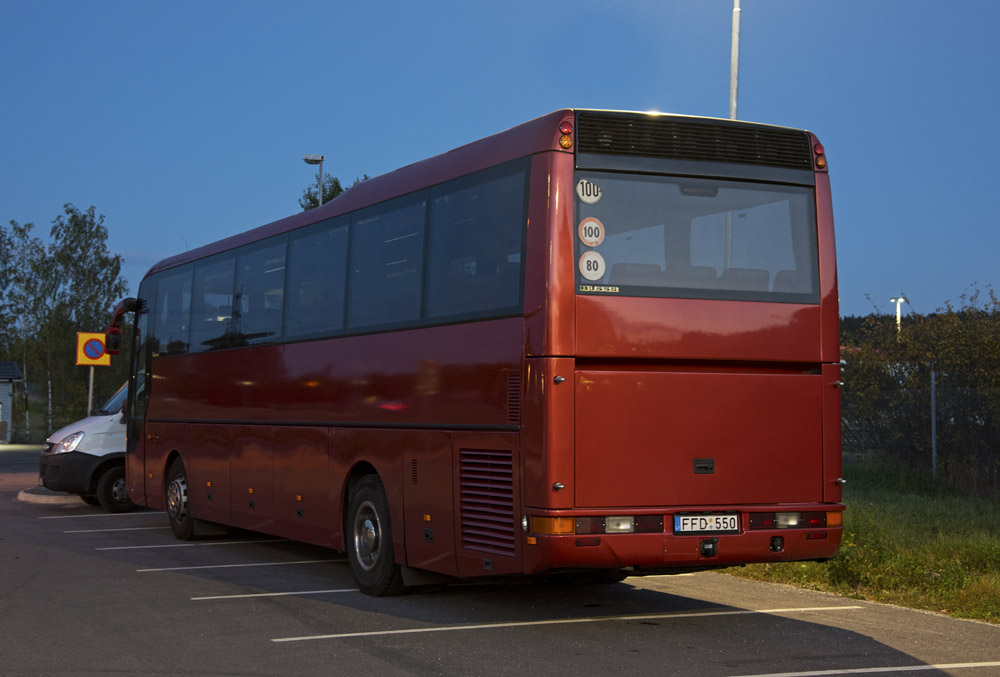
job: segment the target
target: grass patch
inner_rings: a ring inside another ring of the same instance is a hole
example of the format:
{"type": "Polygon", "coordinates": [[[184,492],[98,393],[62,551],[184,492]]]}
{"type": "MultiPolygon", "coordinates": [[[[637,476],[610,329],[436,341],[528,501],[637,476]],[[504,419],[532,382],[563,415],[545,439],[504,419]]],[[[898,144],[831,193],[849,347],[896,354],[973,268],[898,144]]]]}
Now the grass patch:
{"type": "Polygon", "coordinates": [[[925,477],[897,467],[871,462],[859,462],[846,465],[844,535],[839,556],[827,563],[799,562],[754,565],[726,570],[732,574],[758,580],[788,583],[858,598],[947,613],[952,616],[976,619],[1000,624],[1000,504],[993,501],[965,498],[925,477]]]}

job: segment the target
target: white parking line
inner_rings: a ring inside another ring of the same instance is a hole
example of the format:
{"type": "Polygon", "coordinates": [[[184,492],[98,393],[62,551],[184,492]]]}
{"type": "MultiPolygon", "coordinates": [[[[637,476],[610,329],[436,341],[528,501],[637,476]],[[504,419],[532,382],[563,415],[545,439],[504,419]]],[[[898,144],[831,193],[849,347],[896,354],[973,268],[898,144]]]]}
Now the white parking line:
{"type": "Polygon", "coordinates": [[[75,515],[41,516],[36,518],[41,520],[60,519],[93,518],[91,517],[125,517],[136,516],[159,515],[165,514],[164,512],[146,511],[141,512],[119,513],[91,513],[75,515]]]}
{"type": "Polygon", "coordinates": [[[231,541],[213,542],[200,542],[192,543],[190,542],[152,545],[132,546],[105,547],[95,548],[96,551],[132,550],[145,549],[188,547],[203,547],[216,546],[253,544],[279,542],[285,541],[288,539],[263,539],[261,540],[231,541]]]}
{"type": "Polygon", "coordinates": [[[141,527],[121,528],[99,529],[77,530],[66,530],[62,533],[68,534],[79,533],[91,533],[114,532],[130,531],[151,530],[159,530],[170,529],[170,526],[159,526],[155,527],[141,527]]]}
{"type": "Polygon", "coordinates": [[[462,631],[532,626],[658,620],[669,620],[702,617],[765,614],[797,613],[823,611],[860,610],[862,606],[831,606],[829,607],[813,607],[757,610],[738,610],[680,613],[606,616],[499,623],[439,626],[393,630],[343,633],[297,637],[275,638],[271,642],[288,642],[359,637],[370,637],[391,635],[462,631]]]}
{"type": "Polygon", "coordinates": [[[969,669],[991,667],[1000,667],[1000,661],[986,662],[960,663],[928,665],[924,664],[918,665],[879,667],[840,669],[813,671],[770,673],[736,676],[737,677],[814,677],[859,674],[868,674],[939,670],[969,669]]]}
{"type": "Polygon", "coordinates": [[[220,600],[266,597],[308,595],[331,594],[339,593],[359,592],[358,588],[352,588],[348,589],[337,589],[283,592],[261,593],[230,595],[191,597],[191,601],[220,600]]]}
{"type": "Polygon", "coordinates": [[[267,566],[273,566],[340,562],[346,561],[343,559],[328,559],[324,560],[289,561],[279,562],[253,563],[194,566],[141,569],[137,569],[136,572],[161,572],[191,570],[231,568],[267,566]]]}

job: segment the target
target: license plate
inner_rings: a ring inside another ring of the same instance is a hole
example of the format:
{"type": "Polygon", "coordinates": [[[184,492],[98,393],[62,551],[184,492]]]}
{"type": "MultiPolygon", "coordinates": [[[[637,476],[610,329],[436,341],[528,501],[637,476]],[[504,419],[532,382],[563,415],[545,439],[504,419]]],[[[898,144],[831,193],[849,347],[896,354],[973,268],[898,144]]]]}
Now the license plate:
{"type": "Polygon", "coordinates": [[[674,518],[674,533],[739,533],[739,514],[676,514],[674,518]]]}

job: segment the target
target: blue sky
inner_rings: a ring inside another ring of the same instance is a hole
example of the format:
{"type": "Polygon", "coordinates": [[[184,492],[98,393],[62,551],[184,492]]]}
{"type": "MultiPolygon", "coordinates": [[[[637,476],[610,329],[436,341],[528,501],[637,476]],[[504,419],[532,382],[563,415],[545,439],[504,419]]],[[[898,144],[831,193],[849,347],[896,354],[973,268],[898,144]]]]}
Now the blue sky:
{"type": "MultiPolygon", "coordinates": [[[[348,183],[361,174],[377,175],[566,106],[651,111],[727,117],[732,0],[560,0],[367,2],[218,0],[130,1],[0,0],[0,219],[35,223],[42,236],[67,202],[105,214],[111,250],[124,255],[131,290],[156,260],[299,211],[297,200],[315,173],[301,158],[306,153],[326,154],[325,169],[348,183]]],[[[1000,224],[993,208],[1000,171],[1000,127],[995,123],[1000,97],[995,50],[1000,3],[986,0],[890,2],[886,0],[743,0],[739,118],[814,130],[828,150],[834,194],[842,315],[895,311],[888,299],[903,291],[911,301],[909,312],[930,313],[974,285],[1000,287],[1000,224]]]]}

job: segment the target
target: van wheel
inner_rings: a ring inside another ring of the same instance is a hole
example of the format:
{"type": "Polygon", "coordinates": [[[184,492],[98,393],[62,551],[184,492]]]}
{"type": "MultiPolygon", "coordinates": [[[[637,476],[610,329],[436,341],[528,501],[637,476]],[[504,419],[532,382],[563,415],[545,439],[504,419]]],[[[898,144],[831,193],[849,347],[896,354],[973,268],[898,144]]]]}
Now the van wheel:
{"type": "Polygon", "coordinates": [[[106,511],[116,513],[132,511],[136,507],[129,498],[125,478],[125,470],[123,466],[114,466],[103,473],[97,484],[95,495],[99,503],[106,511]]]}
{"type": "Polygon", "coordinates": [[[398,595],[405,590],[399,565],[394,561],[392,532],[389,514],[389,508],[383,484],[377,475],[367,475],[358,482],[351,494],[345,531],[348,561],[353,575],[361,591],[372,596],[398,595]]]}
{"type": "Polygon", "coordinates": [[[169,467],[166,478],[165,495],[166,511],[170,525],[176,537],[181,540],[192,540],[194,535],[194,520],[191,516],[188,497],[188,488],[184,466],[180,459],[176,459],[169,467]]]}

